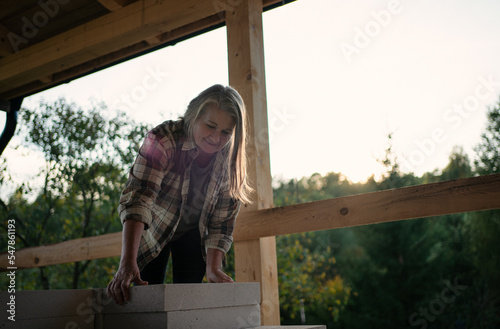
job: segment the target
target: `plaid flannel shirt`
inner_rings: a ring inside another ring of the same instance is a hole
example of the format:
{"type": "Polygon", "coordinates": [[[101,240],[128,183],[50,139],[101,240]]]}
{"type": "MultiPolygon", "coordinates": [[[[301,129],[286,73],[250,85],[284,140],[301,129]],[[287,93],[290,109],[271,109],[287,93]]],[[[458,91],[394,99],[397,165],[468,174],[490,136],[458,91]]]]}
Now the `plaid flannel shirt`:
{"type": "MultiPolygon", "coordinates": [[[[140,269],[156,257],[173,236],[180,219],[187,208],[187,197],[189,188],[191,164],[198,154],[198,150],[195,144],[186,137],[183,127],[183,120],[177,121],[166,121],[149,132],[129,173],[129,177],[125,188],[121,196],[118,209],[122,224],[128,220],[135,220],[145,223],[145,229],[142,235],[137,261],[140,269]]],[[[240,206],[240,202],[230,197],[228,190],[228,171],[226,159],[227,155],[221,151],[217,153],[202,209],[199,224],[202,254],[206,261],[206,252],[208,248],[215,248],[227,253],[233,241],[232,234],[235,222],[240,206]]]]}

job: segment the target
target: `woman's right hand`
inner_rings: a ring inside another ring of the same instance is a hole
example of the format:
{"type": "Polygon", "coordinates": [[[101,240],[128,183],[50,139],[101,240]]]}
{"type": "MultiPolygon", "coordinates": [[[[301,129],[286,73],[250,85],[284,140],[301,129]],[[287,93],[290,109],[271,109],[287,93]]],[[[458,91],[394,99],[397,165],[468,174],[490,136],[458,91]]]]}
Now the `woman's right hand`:
{"type": "Polygon", "coordinates": [[[149,282],[143,281],[140,277],[140,272],[136,261],[130,261],[128,262],[121,262],[118,270],[114,276],[112,280],[107,287],[107,293],[108,297],[112,297],[116,303],[122,305],[126,302],[130,300],[130,295],[129,288],[132,283],[139,285],[147,285],[149,282]]]}

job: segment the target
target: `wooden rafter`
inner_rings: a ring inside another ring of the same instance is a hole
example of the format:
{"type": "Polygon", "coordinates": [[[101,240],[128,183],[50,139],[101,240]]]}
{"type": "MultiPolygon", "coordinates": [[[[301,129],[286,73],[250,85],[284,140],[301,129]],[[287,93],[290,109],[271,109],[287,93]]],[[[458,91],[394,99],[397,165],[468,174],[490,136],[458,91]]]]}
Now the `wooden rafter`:
{"type": "Polygon", "coordinates": [[[7,56],[14,54],[14,50],[12,46],[10,44],[9,37],[9,33],[11,33],[11,31],[7,28],[4,25],[0,24],[0,56],[4,57],[7,56]]]}
{"type": "Polygon", "coordinates": [[[33,82],[11,90],[3,97],[9,99],[21,95],[29,94],[37,91],[46,86],[52,86],[72,79],[83,75],[89,72],[94,72],[100,68],[113,64],[136,54],[145,52],[156,46],[177,40],[202,29],[210,28],[223,22],[219,15],[213,15],[206,18],[170,31],[158,36],[152,37],[157,41],[161,39],[160,43],[156,43],[151,40],[145,40],[135,44],[105,55],[96,58],[81,64],[70,67],[52,75],[52,80],[46,80],[43,78],[33,82]]]}
{"type": "Polygon", "coordinates": [[[86,62],[137,43],[149,38],[172,30],[197,21],[217,13],[212,1],[186,0],[181,2],[144,0],[140,2],[136,2],[66,32],[22,50],[15,54],[0,60],[0,94],[12,88],[18,87],[49,75],[86,62]]]}
{"type": "Polygon", "coordinates": [[[136,1],[134,0],[98,0],[98,2],[110,11],[114,11],[124,7],[136,1]]]}
{"type": "MultiPolygon", "coordinates": [[[[211,22],[209,26],[215,26],[223,22],[225,6],[223,0],[185,0],[181,1],[167,0],[141,0],[129,3],[133,0],[101,0],[101,4],[113,9],[110,13],[34,44],[15,53],[4,50],[4,56],[0,60],[0,97],[6,99],[29,95],[68,80],[90,73],[134,55],[144,53],[171,41],[178,34],[187,35],[194,34],[207,28],[207,22],[211,22]],[[54,77],[51,81],[44,79],[49,76],[54,77]]],[[[262,5],[266,8],[283,2],[276,0],[265,0],[262,5]]],[[[228,5],[229,10],[233,7],[228,5]]]]}

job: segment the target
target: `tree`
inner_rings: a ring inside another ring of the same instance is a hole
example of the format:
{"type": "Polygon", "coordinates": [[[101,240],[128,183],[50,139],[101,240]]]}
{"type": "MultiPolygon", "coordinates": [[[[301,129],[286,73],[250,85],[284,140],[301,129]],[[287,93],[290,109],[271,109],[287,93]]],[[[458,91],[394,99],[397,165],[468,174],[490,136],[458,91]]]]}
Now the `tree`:
{"type": "MultiPolygon", "coordinates": [[[[341,254],[336,257],[339,271],[346,284],[352,287],[352,295],[337,324],[338,328],[404,328],[418,325],[418,320],[429,321],[425,318],[421,319],[420,311],[436,300],[446,283],[454,280],[458,274],[449,268],[458,269],[460,257],[456,256],[464,242],[465,225],[462,214],[435,218],[417,219],[357,227],[350,229],[354,236],[350,244],[340,249],[341,254]]],[[[400,167],[389,143],[384,159],[379,161],[388,169],[378,185],[380,190],[398,188],[422,183],[423,178],[401,172],[400,167]]],[[[460,153],[454,153],[450,158],[450,163],[439,177],[432,173],[425,174],[426,180],[455,179],[463,173],[470,173],[470,164],[467,157],[460,153]]],[[[457,313],[449,312],[453,309],[448,306],[448,313],[432,320],[437,324],[453,323],[457,317],[457,313]]]]}
{"type": "MultiPolygon", "coordinates": [[[[28,185],[20,186],[11,197],[2,214],[2,219],[13,218],[17,224],[18,248],[36,246],[107,233],[121,229],[116,210],[120,194],[126,180],[126,173],[138,150],[138,144],[149,128],[144,125],[138,125],[121,113],[112,114],[103,104],[94,105],[87,111],[62,98],[53,103],[42,102],[37,110],[23,109],[20,133],[33,152],[41,152],[45,160],[44,168],[39,174],[43,182],[39,191],[28,185]],[[26,194],[36,194],[34,201],[30,201],[26,194]]],[[[44,289],[49,289],[53,284],[58,285],[62,282],[65,288],[71,283],[71,288],[78,288],[82,278],[89,278],[85,274],[89,267],[102,273],[102,269],[92,268],[97,262],[86,261],[73,263],[71,271],[68,265],[60,265],[58,271],[53,271],[54,267],[38,269],[41,284],[44,289]],[[53,278],[48,277],[47,270],[53,274],[53,278]]],[[[112,271],[107,269],[108,276],[112,271]]]]}
{"type": "MultiPolygon", "coordinates": [[[[478,212],[470,214],[470,218],[471,222],[469,231],[472,239],[472,247],[474,251],[474,262],[477,269],[476,278],[476,292],[474,299],[476,302],[474,306],[478,311],[473,319],[476,326],[483,328],[492,328],[497,327],[500,322],[500,288],[498,284],[498,279],[500,276],[500,260],[498,256],[500,253],[500,246],[497,239],[500,234],[500,210],[478,212]]],[[[496,106],[490,109],[487,114],[488,121],[480,143],[475,148],[477,155],[475,162],[475,166],[477,173],[481,175],[496,174],[500,173],[500,101],[496,106]]]]}
{"type": "Polygon", "coordinates": [[[332,325],[338,318],[341,311],[347,302],[351,291],[338,273],[332,245],[327,237],[318,235],[314,232],[288,235],[278,237],[277,245],[278,255],[278,272],[280,287],[280,305],[283,324],[310,324],[319,323],[332,325]]]}
{"type": "Polygon", "coordinates": [[[476,146],[475,150],[477,154],[477,158],[475,162],[476,170],[480,175],[500,173],[500,100],[496,106],[490,109],[487,114],[487,118],[488,122],[485,131],[482,135],[482,139],[479,145],[476,146]]]}

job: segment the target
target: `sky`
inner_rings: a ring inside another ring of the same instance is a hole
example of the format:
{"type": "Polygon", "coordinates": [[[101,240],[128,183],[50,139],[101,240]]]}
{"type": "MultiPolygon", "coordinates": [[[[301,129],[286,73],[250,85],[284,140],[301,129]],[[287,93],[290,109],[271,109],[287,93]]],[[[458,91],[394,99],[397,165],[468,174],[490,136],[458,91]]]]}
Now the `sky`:
{"type": "MultiPolygon", "coordinates": [[[[426,172],[444,168],[454,147],[461,146],[471,157],[485,127],[487,109],[498,103],[500,95],[500,19],[500,2],[492,0],[384,1],[299,0],[263,14],[267,101],[270,139],[271,173],[275,180],[308,177],[314,173],[340,172],[353,182],[363,181],[373,175],[379,177],[384,170],[378,161],[388,146],[388,134],[392,134],[392,147],[404,171],[420,175],[426,172]]],[[[63,97],[84,107],[91,107],[91,100],[102,101],[112,108],[123,110],[135,119],[156,125],[167,119],[175,119],[184,112],[189,101],[205,88],[216,83],[228,84],[226,29],[221,28],[208,33],[26,98],[22,107],[35,108],[41,99],[48,101],[63,97]]],[[[29,177],[40,167],[39,157],[21,147],[13,149],[20,141],[15,138],[4,153],[14,179],[29,177]]],[[[0,117],[0,127],[4,127],[5,117],[4,113],[0,117]]]]}

